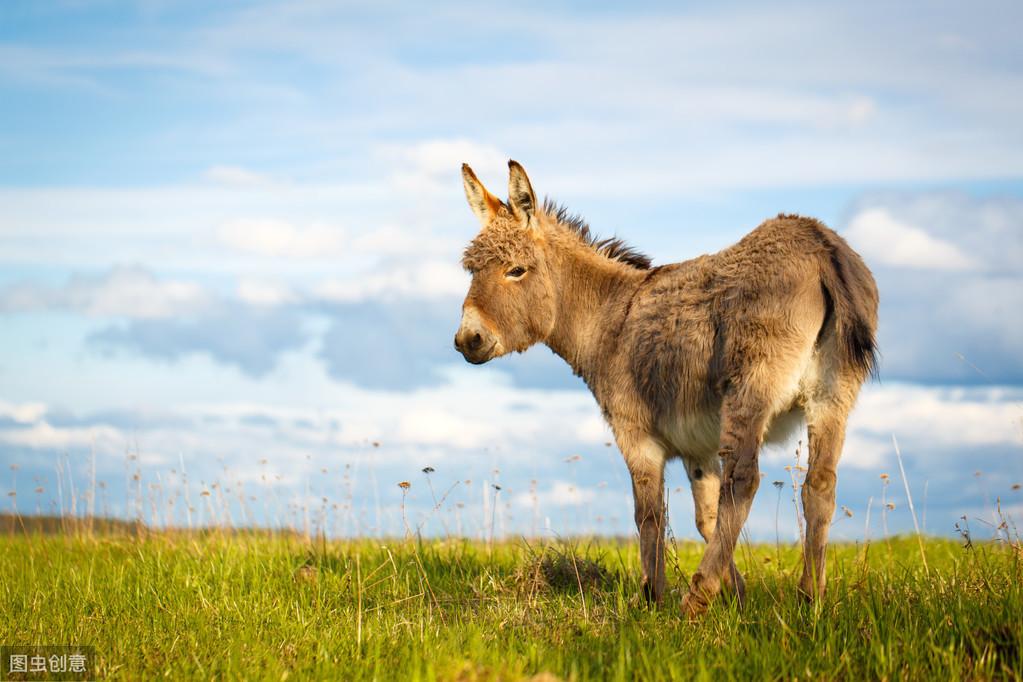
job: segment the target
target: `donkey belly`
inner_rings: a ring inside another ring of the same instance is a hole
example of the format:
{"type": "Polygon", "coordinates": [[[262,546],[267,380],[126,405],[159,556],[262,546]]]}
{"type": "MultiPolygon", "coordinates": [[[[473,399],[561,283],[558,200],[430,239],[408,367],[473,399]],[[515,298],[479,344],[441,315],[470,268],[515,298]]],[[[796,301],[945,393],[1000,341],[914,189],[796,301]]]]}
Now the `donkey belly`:
{"type": "Polygon", "coordinates": [[[676,415],[665,419],[660,426],[661,437],[673,450],[672,455],[679,456],[688,461],[703,462],[716,455],[719,449],[720,435],[720,413],[717,409],[676,415]]]}
{"type": "Polygon", "coordinates": [[[785,443],[790,440],[797,430],[803,426],[805,422],[805,416],[803,410],[797,406],[791,409],[780,413],[773,418],[769,424],[764,437],[764,441],[771,444],[780,445],[785,443]]]}
{"type": "MultiPolygon", "coordinates": [[[[679,456],[688,461],[705,462],[718,454],[720,441],[720,413],[716,411],[706,411],[675,416],[661,423],[660,436],[672,449],[671,456],[679,456]]],[[[785,444],[805,422],[803,410],[798,407],[793,407],[774,416],[768,424],[763,439],[765,443],[776,444],[785,444]]]]}

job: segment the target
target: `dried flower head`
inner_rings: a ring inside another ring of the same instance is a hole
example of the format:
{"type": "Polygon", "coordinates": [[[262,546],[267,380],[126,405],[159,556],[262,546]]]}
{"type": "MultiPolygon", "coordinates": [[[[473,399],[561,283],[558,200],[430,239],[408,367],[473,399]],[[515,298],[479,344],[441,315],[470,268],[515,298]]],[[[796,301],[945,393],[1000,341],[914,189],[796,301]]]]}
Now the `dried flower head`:
{"type": "Polygon", "coordinates": [[[410,489],[411,485],[409,481],[403,481],[398,483],[398,485],[402,490],[406,490],[410,489]]]}
{"type": "Polygon", "coordinates": [[[431,466],[427,466],[422,469],[422,472],[427,475],[434,473],[435,469],[431,466]]]}
{"type": "Polygon", "coordinates": [[[889,475],[887,473],[883,473],[881,474],[880,475],[880,479],[886,481],[889,479],[889,475]]]}

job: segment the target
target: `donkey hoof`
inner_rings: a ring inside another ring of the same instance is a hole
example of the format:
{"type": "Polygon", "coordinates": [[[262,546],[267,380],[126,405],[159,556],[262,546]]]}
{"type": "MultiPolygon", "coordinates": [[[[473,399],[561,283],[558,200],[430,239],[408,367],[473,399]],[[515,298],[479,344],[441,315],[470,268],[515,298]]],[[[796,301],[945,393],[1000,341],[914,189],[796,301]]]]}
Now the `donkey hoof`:
{"type": "Polygon", "coordinates": [[[745,582],[742,576],[733,565],[722,577],[722,587],[728,592],[734,594],[738,607],[741,608],[745,605],[746,589],[745,582]]]}
{"type": "Polygon", "coordinates": [[[648,604],[655,607],[661,603],[661,595],[655,590],[654,586],[645,582],[642,585],[642,592],[643,600],[648,604]]]}
{"type": "Polygon", "coordinates": [[[797,589],[797,593],[802,601],[812,604],[820,600],[823,595],[823,590],[819,590],[813,586],[808,586],[802,583],[801,583],[797,589]]]}
{"type": "Polygon", "coordinates": [[[744,609],[746,602],[746,588],[744,580],[737,572],[733,579],[733,587],[736,603],[739,609],[744,609]]]}
{"type": "Polygon", "coordinates": [[[690,621],[695,621],[700,619],[706,612],[708,608],[708,603],[705,597],[701,594],[697,594],[689,591],[683,598],[681,607],[682,615],[690,621]]]}

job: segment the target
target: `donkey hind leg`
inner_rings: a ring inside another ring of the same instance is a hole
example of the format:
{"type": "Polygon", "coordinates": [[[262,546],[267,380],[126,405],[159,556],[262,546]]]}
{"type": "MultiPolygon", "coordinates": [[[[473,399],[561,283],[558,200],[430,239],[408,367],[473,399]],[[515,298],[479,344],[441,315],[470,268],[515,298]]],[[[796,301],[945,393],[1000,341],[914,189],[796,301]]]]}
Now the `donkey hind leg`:
{"type": "Polygon", "coordinates": [[[838,401],[813,406],[807,410],[809,456],[807,476],[802,489],[802,498],[806,523],[806,544],[804,548],[804,569],[799,585],[800,592],[811,600],[823,595],[825,584],[825,566],[826,548],[831,521],[835,510],[836,484],[836,470],[843,444],[849,407],[838,401]]]}
{"type": "MultiPolygon", "coordinates": [[[[721,470],[720,459],[715,452],[712,458],[704,462],[691,463],[685,460],[687,474],[690,481],[694,501],[695,519],[698,530],[708,545],[712,542],[717,525],[718,507],[720,492],[721,470]]],[[[745,583],[733,560],[728,570],[722,576],[723,588],[734,590],[740,606],[743,604],[745,595],[745,583]]]]}
{"type": "Polygon", "coordinates": [[[635,521],[639,532],[644,594],[647,600],[655,604],[661,604],[665,586],[665,560],[664,556],[665,514],[663,496],[665,450],[649,438],[620,438],[619,442],[632,479],[635,509],[635,521]]]}
{"type": "Polygon", "coordinates": [[[759,484],[758,454],[767,417],[768,404],[749,395],[733,394],[726,397],[722,405],[720,452],[724,467],[719,493],[717,527],[691,582],[690,589],[683,601],[683,612],[692,617],[700,616],[720,590],[723,576],[733,563],[735,547],[741,530],[748,516],[752,501],[759,484]]]}

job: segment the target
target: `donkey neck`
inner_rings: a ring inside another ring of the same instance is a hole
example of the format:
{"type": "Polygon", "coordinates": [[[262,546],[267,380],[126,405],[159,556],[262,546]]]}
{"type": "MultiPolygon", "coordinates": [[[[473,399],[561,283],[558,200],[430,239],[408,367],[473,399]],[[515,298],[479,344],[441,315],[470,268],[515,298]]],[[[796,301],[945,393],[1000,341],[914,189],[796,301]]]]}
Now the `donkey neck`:
{"type": "Polygon", "coordinates": [[[551,350],[564,359],[578,375],[591,385],[599,366],[597,359],[601,342],[608,330],[619,327],[630,299],[646,276],[647,272],[608,258],[583,245],[551,244],[548,253],[555,293],[556,317],[554,327],[545,342],[551,350]]]}

